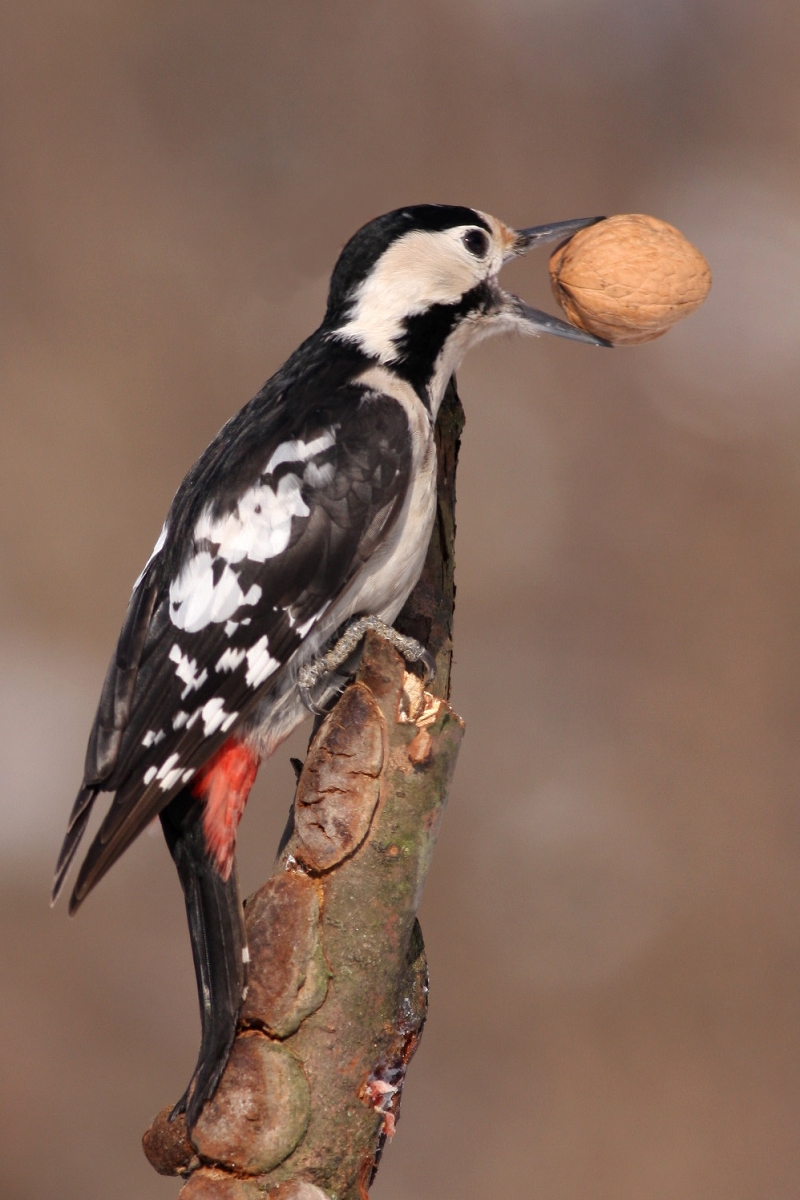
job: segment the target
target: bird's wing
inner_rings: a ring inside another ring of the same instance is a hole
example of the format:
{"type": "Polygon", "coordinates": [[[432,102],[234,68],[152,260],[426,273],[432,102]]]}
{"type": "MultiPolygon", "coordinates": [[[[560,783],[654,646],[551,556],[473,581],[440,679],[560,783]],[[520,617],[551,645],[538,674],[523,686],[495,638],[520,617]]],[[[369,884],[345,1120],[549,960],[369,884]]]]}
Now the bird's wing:
{"type": "Polygon", "coordinates": [[[88,749],[84,783],[76,801],[56,874],[56,895],[72,859],[98,789],[117,793],[86,856],[70,903],[73,911],[128,845],[222,744],[275,679],[319,619],[356,574],[402,509],[411,470],[412,446],[408,420],[400,403],[382,393],[350,384],[339,387],[330,402],[281,407],[263,429],[239,416],[229,423],[190,474],[175,499],[162,537],[134,590],[116,652],[107,675],[88,749]]]}

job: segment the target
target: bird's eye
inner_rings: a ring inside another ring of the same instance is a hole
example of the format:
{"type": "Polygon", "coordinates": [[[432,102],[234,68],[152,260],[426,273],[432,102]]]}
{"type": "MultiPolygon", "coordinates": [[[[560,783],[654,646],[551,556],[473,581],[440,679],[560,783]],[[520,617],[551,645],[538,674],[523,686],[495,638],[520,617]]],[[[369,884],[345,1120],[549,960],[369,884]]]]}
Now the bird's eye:
{"type": "Polygon", "coordinates": [[[485,256],[488,250],[489,244],[489,240],[487,235],[484,231],[474,228],[466,231],[463,237],[463,243],[468,251],[476,257],[481,258],[485,256]]]}

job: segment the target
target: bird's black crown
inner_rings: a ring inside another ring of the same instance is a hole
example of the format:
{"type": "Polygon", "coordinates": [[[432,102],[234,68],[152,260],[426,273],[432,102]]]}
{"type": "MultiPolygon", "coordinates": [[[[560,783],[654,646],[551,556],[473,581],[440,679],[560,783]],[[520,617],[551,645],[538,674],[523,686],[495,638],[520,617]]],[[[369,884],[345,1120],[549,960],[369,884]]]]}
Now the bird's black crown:
{"type": "Polygon", "coordinates": [[[325,324],[337,323],[343,316],[348,301],[359,284],[365,279],[381,256],[393,242],[405,234],[415,230],[434,232],[465,225],[475,225],[489,231],[489,226],[483,216],[469,207],[438,204],[422,204],[396,209],[374,219],[357,231],[344,246],[331,276],[325,324]]]}

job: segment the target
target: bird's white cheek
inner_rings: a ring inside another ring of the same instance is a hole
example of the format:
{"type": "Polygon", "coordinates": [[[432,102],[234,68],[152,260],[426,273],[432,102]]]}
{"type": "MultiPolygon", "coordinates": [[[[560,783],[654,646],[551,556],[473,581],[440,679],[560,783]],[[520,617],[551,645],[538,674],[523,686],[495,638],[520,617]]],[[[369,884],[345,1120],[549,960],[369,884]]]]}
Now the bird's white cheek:
{"type": "Polygon", "coordinates": [[[404,333],[407,319],[424,312],[434,305],[452,305],[484,279],[486,267],[448,234],[413,231],[390,247],[354,294],[347,321],[337,330],[338,336],[356,343],[365,354],[387,364],[394,362],[398,356],[397,343],[404,333]]]}

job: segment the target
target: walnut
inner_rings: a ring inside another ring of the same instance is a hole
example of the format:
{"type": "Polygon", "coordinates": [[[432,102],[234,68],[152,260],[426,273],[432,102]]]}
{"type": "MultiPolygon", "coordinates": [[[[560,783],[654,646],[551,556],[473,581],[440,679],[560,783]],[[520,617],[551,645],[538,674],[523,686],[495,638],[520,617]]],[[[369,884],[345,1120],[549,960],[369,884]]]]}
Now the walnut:
{"type": "Polygon", "coordinates": [[[705,299],[711,287],[711,272],[702,254],[673,227],[653,217],[639,214],[616,215],[581,230],[555,250],[549,262],[554,295],[572,324],[617,344],[643,343],[663,335],[674,323],[693,312],[705,299]]]}

